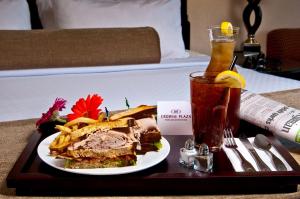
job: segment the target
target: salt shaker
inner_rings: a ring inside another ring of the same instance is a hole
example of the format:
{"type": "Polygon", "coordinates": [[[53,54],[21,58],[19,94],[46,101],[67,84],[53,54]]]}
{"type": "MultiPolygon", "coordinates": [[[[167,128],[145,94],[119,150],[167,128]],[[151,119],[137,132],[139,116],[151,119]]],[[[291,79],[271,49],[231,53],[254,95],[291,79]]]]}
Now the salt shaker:
{"type": "Polygon", "coordinates": [[[195,167],[194,166],[194,163],[195,157],[197,154],[197,150],[195,149],[194,142],[192,139],[188,139],[185,143],[185,147],[180,149],[180,157],[179,162],[185,166],[191,168],[195,167]]]}
{"type": "Polygon", "coordinates": [[[209,147],[205,144],[204,143],[200,145],[199,149],[199,153],[195,156],[195,160],[194,169],[199,171],[206,172],[211,172],[213,167],[213,153],[209,151],[209,147]]]}

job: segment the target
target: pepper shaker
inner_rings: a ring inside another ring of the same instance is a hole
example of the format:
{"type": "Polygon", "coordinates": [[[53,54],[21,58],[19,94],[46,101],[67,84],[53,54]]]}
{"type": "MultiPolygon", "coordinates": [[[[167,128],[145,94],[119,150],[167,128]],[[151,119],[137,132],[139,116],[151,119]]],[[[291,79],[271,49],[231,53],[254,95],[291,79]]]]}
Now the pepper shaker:
{"type": "Polygon", "coordinates": [[[194,142],[192,139],[188,139],[185,143],[185,147],[180,149],[180,157],[179,162],[185,166],[191,168],[195,167],[194,166],[194,163],[195,157],[197,154],[197,150],[195,149],[194,142]]]}
{"type": "Polygon", "coordinates": [[[204,143],[200,145],[199,149],[199,153],[195,156],[195,160],[194,169],[199,171],[206,172],[211,172],[213,168],[213,153],[209,151],[209,147],[205,144],[204,143]]]}

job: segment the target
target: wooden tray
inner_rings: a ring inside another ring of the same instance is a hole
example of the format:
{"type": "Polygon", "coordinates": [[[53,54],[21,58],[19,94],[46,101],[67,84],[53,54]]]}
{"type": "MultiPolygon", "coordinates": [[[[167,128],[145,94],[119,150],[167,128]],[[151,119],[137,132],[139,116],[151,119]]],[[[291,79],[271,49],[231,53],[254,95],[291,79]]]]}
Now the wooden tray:
{"type": "Polygon", "coordinates": [[[263,130],[243,122],[240,131],[251,137],[258,133],[265,133],[277,149],[284,157],[293,169],[293,171],[279,172],[262,172],[250,173],[242,172],[240,173],[234,172],[230,162],[223,151],[214,155],[214,172],[210,174],[203,173],[184,168],[178,163],[179,155],[179,148],[183,147],[185,141],[189,136],[180,135],[164,136],[169,142],[171,146],[171,151],[167,158],[159,164],[146,170],[129,174],[113,176],[93,176],[74,174],[61,171],[51,167],[42,162],[38,156],[36,150],[39,143],[44,138],[43,134],[38,132],[34,133],[30,139],[28,144],[16,162],[6,179],[8,188],[16,188],[17,195],[141,195],[177,195],[186,194],[190,195],[199,194],[259,193],[297,192],[297,184],[300,184],[300,169],[298,164],[284,147],[272,136],[263,130]]]}

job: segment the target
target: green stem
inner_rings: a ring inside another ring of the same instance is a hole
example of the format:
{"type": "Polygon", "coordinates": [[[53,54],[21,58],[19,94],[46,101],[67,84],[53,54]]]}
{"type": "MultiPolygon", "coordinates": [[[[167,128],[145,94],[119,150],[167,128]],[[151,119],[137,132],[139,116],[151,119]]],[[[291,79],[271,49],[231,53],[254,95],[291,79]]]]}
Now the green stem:
{"type": "Polygon", "coordinates": [[[67,122],[66,119],[60,117],[56,117],[55,120],[60,122],[65,123],[67,122]]]}

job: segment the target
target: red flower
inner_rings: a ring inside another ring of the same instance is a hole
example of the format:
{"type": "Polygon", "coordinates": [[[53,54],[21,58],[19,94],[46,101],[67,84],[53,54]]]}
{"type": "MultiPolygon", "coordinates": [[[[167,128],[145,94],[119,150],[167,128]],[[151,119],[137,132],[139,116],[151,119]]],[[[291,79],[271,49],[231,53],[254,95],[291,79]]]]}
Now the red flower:
{"type": "Polygon", "coordinates": [[[97,108],[102,104],[103,100],[100,95],[94,94],[91,98],[89,94],[86,99],[86,101],[84,98],[80,98],[72,108],[73,113],[67,115],[68,121],[74,120],[75,119],[79,117],[86,117],[97,120],[99,115],[101,111],[102,110],[97,108]]]}
{"type": "Polygon", "coordinates": [[[48,111],[45,113],[43,113],[41,118],[36,122],[36,126],[40,126],[43,123],[47,122],[51,120],[59,118],[58,117],[58,111],[60,111],[64,109],[65,108],[66,100],[65,100],[61,98],[56,98],[56,99],[52,107],[50,107],[48,111]]]}

